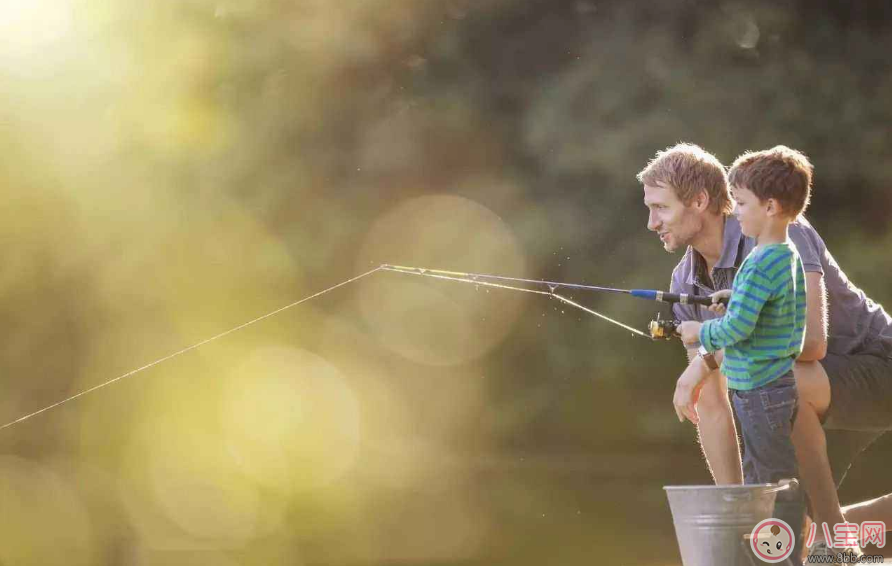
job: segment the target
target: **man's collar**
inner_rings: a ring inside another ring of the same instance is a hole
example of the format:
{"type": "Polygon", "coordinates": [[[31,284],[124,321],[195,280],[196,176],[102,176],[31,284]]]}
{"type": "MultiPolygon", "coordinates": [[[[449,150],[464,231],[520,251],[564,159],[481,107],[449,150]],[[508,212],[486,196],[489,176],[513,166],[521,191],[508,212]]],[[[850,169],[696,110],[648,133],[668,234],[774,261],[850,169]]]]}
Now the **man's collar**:
{"type": "Polygon", "coordinates": [[[738,255],[740,248],[740,240],[742,236],[741,228],[738,219],[733,215],[726,215],[723,236],[723,246],[722,253],[715,267],[720,268],[732,268],[738,264],[738,255]]]}
{"type": "MultiPolygon", "coordinates": [[[[726,215],[724,224],[722,252],[714,268],[734,268],[738,263],[738,256],[740,252],[740,240],[742,236],[741,228],[737,219],[734,215],[726,215]]],[[[705,261],[700,253],[696,251],[693,247],[689,247],[689,252],[691,255],[691,269],[689,273],[687,283],[690,285],[697,283],[696,278],[697,273],[701,270],[705,271],[705,261]]]]}

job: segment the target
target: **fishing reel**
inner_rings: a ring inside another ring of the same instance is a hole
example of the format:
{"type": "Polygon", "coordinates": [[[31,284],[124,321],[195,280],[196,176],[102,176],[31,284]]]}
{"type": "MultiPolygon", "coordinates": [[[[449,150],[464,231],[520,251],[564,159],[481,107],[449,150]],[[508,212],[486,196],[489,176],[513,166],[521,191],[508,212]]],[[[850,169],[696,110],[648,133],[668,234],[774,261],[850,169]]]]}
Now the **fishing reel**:
{"type": "Polygon", "coordinates": [[[656,319],[651,321],[648,326],[648,331],[651,338],[655,340],[661,339],[666,340],[679,337],[678,328],[680,321],[667,319],[661,319],[660,313],[657,313],[656,319]]]}

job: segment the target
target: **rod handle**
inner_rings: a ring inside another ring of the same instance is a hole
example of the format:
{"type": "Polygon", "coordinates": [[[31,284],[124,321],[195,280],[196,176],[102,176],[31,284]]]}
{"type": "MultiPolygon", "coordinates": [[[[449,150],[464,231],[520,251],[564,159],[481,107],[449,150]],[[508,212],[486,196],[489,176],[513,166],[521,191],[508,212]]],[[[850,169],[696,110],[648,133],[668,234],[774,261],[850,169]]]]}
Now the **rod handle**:
{"type": "MultiPolygon", "coordinates": [[[[664,291],[637,289],[631,289],[630,294],[635,297],[671,303],[690,304],[696,304],[706,306],[710,306],[713,300],[708,296],[704,296],[663,292],[664,291]]],[[[728,305],[729,299],[724,297],[719,300],[720,304],[728,305]]]]}

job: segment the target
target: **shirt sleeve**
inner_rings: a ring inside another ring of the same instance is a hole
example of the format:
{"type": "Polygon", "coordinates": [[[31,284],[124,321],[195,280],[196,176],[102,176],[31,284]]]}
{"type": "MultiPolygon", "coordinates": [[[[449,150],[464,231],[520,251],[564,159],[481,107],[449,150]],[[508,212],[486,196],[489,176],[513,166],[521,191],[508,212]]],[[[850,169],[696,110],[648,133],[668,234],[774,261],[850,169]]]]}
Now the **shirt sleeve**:
{"type": "Polygon", "coordinates": [[[790,224],[788,230],[788,235],[796,247],[802,261],[803,267],[806,272],[824,273],[822,259],[824,254],[825,246],[820,237],[804,216],[799,216],[797,221],[790,224]]]}
{"type": "Polygon", "coordinates": [[[709,351],[713,352],[735,344],[748,338],[753,333],[762,308],[772,295],[771,287],[773,283],[755,266],[746,268],[738,274],[725,315],[721,318],[709,320],[703,323],[699,335],[701,344],[709,351]]]}

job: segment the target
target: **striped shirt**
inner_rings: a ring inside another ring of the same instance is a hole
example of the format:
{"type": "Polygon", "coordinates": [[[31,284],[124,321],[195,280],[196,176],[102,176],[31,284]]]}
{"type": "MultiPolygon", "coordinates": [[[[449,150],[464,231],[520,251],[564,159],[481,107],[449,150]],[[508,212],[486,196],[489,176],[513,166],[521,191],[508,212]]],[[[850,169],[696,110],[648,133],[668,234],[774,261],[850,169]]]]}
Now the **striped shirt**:
{"type": "Polygon", "coordinates": [[[768,384],[791,369],[803,346],[806,318],[806,290],[804,269],[795,245],[789,240],[783,243],[756,247],[744,260],[734,279],[730,301],[723,317],[704,322],[700,332],[700,341],[710,353],[725,348],[725,354],[721,369],[731,389],[749,390],[768,384]]]}

